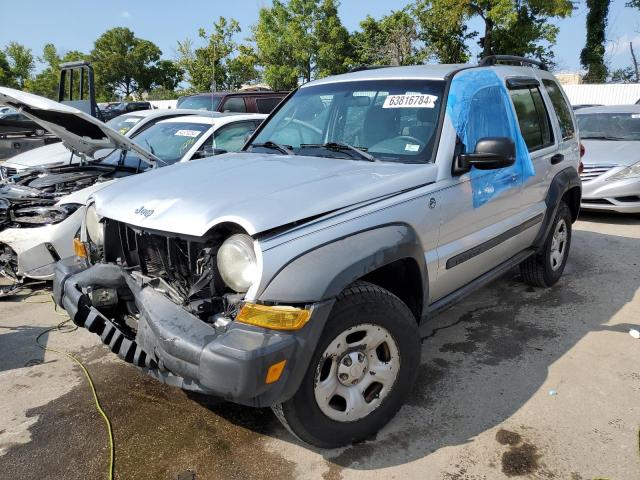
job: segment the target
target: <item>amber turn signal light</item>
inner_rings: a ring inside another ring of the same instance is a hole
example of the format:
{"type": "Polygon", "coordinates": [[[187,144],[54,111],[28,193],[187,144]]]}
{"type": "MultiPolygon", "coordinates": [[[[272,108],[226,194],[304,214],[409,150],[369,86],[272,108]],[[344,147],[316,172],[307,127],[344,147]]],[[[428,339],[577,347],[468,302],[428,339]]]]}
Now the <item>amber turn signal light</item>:
{"type": "Polygon", "coordinates": [[[88,258],[85,245],[81,242],[79,238],[74,238],[73,241],[73,246],[74,254],[78,257],[84,258],[88,258]]]}
{"type": "Polygon", "coordinates": [[[270,384],[274,383],[279,380],[284,370],[286,363],[286,359],[276,363],[270,366],[267,373],[265,381],[266,384],[270,384]]]}
{"type": "Polygon", "coordinates": [[[287,306],[272,306],[249,303],[245,303],[236,317],[236,321],[247,324],[275,330],[300,330],[308,321],[311,314],[310,310],[287,306]]]}

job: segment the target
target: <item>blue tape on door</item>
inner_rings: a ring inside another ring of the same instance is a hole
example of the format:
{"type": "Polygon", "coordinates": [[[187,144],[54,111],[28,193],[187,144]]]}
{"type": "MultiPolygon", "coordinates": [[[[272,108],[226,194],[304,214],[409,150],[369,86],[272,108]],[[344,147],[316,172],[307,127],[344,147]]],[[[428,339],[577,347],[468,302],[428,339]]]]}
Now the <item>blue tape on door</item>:
{"type": "Polygon", "coordinates": [[[456,75],[452,81],[448,97],[446,112],[463,144],[465,153],[471,153],[479,139],[484,137],[505,136],[514,139],[516,150],[516,160],[513,166],[495,170],[479,170],[473,167],[470,173],[474,208],[481,206],[504,190],[519,187],[523,181],[535,174],[534,166],[518,124],[517,118],[504,82],[493,71],[484,69],[477,70],[473,69],[463,71],[456,75]]]}

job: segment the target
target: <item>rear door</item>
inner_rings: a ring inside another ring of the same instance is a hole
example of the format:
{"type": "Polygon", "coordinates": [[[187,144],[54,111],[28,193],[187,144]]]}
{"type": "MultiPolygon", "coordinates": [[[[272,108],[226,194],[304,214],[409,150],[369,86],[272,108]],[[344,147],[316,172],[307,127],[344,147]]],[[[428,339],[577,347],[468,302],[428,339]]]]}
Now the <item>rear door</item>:
{"type": "Polygon", "coordinates": [[[557,123],[550,107],[542,86],[538,79],[530,78],[518,78],[516,82],[510,79],[509,93],[514,106],[521,132],[526,144],[534,169],[534,174],[526,179],[523,184],[522,213],[528,218],[540,216],[546,211],[546,205],[544,201],[549,187],[551,172],[555,164],[562,163],[563,157],[558,148],[558,140],[557,123]]]}

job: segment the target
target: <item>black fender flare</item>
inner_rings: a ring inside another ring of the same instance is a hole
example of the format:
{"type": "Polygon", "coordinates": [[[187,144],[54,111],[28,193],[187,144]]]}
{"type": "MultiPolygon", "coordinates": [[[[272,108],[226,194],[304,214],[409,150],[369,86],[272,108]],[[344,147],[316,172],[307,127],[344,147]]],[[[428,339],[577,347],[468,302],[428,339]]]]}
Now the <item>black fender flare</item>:
{"type": "Polygon", "coordinates": [[[578,187],[581,191],[581,181],[577,171],[574,167],[569,167],[557,173],[552,180],[545,199],[546,210],[542,226],[535,239],[533,246],[537,248],[542,248],[547,237],[558,209],[559,204],[566,192],[573,188],[578,187]]]}
{"type": "Polygon", "coordinates": [[[424,252],[418,235],[411,226],[403,223],[381,225],[368,229],[355,232],[351,234],[314,247],[292,259],[277,272],[259,296],[260,301],[284,303],[288,302],[298,304],[311,303],[326,300],[335,297],[350,284],[371,272],[399,260],[410,259],[415,260],[420,272],[422,283],[423,305],[428,304],[428,277],[424,252]]]}

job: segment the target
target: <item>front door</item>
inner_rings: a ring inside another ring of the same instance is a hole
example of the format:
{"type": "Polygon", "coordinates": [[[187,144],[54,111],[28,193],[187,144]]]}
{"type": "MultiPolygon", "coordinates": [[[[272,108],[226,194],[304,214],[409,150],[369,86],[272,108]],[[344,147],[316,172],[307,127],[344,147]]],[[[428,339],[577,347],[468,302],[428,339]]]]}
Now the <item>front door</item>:
{"type": "MultiPolygon", "coordinates": [[[[504,81],[489,69],[472,69],[461,72],[453,79],[447,106],[447,115],[457,132],[458,142],[456,153],[472,153],[479,139],[486,137],[510,137],[516,145],[516,160],[514,166],[493,170],[473,170],[459,175],[453,173],[448,185],[441,192],[441,214],[442,222],[438,250],[438,278],[430,300],[435,301],[456,290],[505,261],[528,246],[522,235],[532,227],[522,213],[522,186],[523,178],[532,174],[530,160],[516,120],[514,111],[504,81]]],[[[449,162],[455,163],[455,155],[449,162]]]]}

